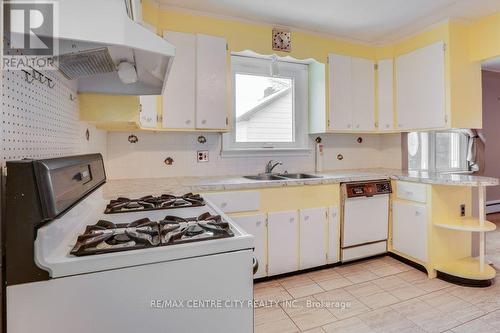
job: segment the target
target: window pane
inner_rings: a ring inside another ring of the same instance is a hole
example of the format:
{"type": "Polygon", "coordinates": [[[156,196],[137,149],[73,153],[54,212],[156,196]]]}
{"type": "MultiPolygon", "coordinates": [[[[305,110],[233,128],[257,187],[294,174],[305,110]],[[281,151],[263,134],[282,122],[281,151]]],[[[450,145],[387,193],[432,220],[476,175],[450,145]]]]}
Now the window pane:
{"type": "Polygon", "coordinates": [[[428,133],[422,132],[412,132],[408,134],[408,170],[428,170],[429,166],[429,162],[428,159],[429,155],[428,150],[428,133]]]}
{"type": "Polygon", "coordinates": [[[463,150],[465,145],[461,144],[463,134],[456,132],[437,132],[436,135],[435,158],[436,158],[436,171],[455,169],[460,169],[462,165],[461,160],[464,156],[463,150]]]}
{"type": "Polygon", "coordinates": [[[236,142],[294,142],[294,130],[293,79],[289,78],[281,78],[265,76],[242,74],[237,73],[235,76],[235,99],[236,115],[235,138],[236,142]]]}
{"type": "Polygon", "coordinates": [[[449,172],[466,171],[468,167],[467,159],[468,138],[465,134],[456,131],[437,132],[414,132],[408,133],[408,139],[407,143],[408,151],[408,170],[418,170],[434,172],[449,172]]]}

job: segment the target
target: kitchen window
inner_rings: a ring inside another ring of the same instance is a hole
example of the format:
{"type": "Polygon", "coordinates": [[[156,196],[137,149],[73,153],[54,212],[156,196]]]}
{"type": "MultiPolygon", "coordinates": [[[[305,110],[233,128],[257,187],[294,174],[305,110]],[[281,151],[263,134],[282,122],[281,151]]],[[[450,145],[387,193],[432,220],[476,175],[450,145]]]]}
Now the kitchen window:
{"type": "Polygon", "coordinates": [[[411,132],[407,134],[408,166],[408,170],[413,171],[444,172],[458,172],[469,171],[469,164],[467,160],[469,137],[461,131],[455,131],[418,132],[411,132]]]}
{"type": "Polygon", "coordinates": [[[231,60],[232,70],[233,109],[231,132],[223,135],[223,151],[227,152],[270,151],[295,151],[308,149],[308,66],[304,64],[280,61],[276,57],[269,59],[233,55],[231,60]]]}

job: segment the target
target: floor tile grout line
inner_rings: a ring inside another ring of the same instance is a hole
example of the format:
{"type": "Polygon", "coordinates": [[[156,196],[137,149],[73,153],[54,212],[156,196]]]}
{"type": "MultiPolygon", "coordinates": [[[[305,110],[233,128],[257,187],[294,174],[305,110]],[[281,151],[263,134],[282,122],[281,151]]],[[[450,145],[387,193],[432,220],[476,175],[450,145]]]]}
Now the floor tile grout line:
{"type": "MultiPolygon", "coordinates": [[[[293,297],[288,291],[288,290],[281,282],[277,282],[278,285],[285,290],[287,294],[291,297],[291,300],[296,300],[307,297],[312,297],[318,299],[314,296],[322,293],[337,289],[341,289],[351,295],[352,297],[366,306],[368,310],[362,314],[366,314],[385,308],[391,308],[395,305],[420,298],[430,294],[443,291],[445,289],[453,287],[452,285],[434,290],[428,291],[418,288],[426,293],[424,294],[406,299],[402,299],[391,293],[391,291],[383,288],[375,284],[378,287],[385,292],[389,293],[398,300],[398,302],[379,308],[372,308],[366,304],[357,297],[344,288],[354,286],[361,284],[375,281],[407,272],[412,270],[406,270],[383,276],[377,276],[377,278],[362,282],[354,283],[349,286],[327,290],[319,285],[316,281],[309,276],[306,277],[316,284],[324,291],[297,298],[293,297]]],[[[320,328],[324,332],[323,326],[336,322],[352,318],[357,318],[369,326],[367,322],[360,318],[360,314],[344,318],[337,318],[330,310],[329,312],[336,320],[326,324],[309,328],[308,329],[320,328]]],[[[473,321],[484,317],[491,313],[499,310],[500,309],[495,309],[452,327],[447,330],[451,330],[473,321]]],[[[282,304],[287,300],[283,300],[278,303],[289,319],[290,319],[300,332],[302,332],[292,317],[284,310],[282,304]]],[[[401,314],[400,315],[404,318],[421,329],[426,330],[417,323],[405,316],[401,314]]],[[[402,279],[407,283],[415,287],[416,287],[413,282],[421,280],[409,281],[402,279]]],[[[459,297],[455,296],[456,298],[473,306],[475,305],[459,297]]],[[[425,300],[420,300],[426,304],[429,305],[425,300]]],[[[340,277],[344,277],[343,275],[339,273],[340,277]]],[[[426,279],[422,279],[423,282],[426,279]]]]}
{"type": "MultiPolygon", "coordinates": [[[[483,317],[488,315],[492,313],[500,310],[500,308],[493,310],[484,314],[480,316],[467,321],[458,325],[448,329],[448,330],[452,330],[451,331],[456,328],[471,322],[482,318],[483,317]]],[[[446,332],[446,329],[445,331],[442,332],[446,332]]],[[[490,324],[489,326],[491,326],[490,324]]]]}

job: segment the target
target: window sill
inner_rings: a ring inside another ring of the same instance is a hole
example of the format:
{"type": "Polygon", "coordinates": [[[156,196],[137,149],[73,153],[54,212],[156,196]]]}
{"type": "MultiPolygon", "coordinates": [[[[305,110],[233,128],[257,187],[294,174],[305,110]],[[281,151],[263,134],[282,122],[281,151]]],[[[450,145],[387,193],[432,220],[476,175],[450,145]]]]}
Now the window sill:
{"type": "Polygon", "coordinates": [[[264,157],[287,156],[309,156],[313,153],[311,148],[274,148],[270,149],[266,148],[262,148],[258,149],[241,149],[221,150],[221,157],[244,157],[253,156],[264,157]]]}

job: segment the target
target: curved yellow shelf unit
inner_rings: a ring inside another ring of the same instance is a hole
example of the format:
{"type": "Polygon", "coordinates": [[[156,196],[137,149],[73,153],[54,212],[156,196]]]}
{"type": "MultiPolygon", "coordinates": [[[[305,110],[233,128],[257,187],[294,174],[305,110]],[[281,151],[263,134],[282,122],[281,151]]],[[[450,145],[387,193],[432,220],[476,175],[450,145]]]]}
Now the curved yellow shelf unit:
{"type": "Polygon", "coordinates": [[[463,218],[461,219],[454,220],[450,222],[440,223],[434,223],[435,226],[441,228],[461,231],[474,232],[488,232],[496,230],[496,226],[494,223],[487,221],[484,222],[484,225],[481,225],[479,219],[475,218],[463,218]]]}
{"type": "Polygon", "coordinates": [[[470,257],[459,259],[437,266],[436,270],[447,274],[462,278],[474,280],[486,280],[493,279],[496,275],[495,269],[485,263],[483,272],[480,271],[480,261],[474,258],[470,257]]]}

